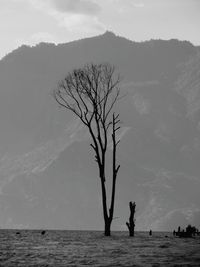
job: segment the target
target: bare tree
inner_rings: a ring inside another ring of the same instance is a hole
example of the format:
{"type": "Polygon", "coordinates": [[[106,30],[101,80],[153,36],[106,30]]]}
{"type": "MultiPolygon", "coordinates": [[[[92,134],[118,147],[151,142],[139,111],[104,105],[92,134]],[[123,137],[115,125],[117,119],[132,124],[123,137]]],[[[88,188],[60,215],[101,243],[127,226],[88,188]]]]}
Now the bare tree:
{"type": "Polygon", "coordinates": [[[115,75],[115,68],[109,64],[88,64],[82,68],[76,69],[71,72],[59,83],[57,88],[54,91],[53,95],[55,99],[59,104],[61,106],[75,114],[88,129],[91,137],[92,143],[90,144],[95,154],[95,159],[98,165],[99,173],[101,184],[102,201],[104,221],[105,225],[104,232],[105,236],[111,236],[111,224],[113,219],[115,199],[116,181],[117,176],[120,166],[116,162],[116,152],[119,141],[116,136],[117,131],[120,129],[119,122],[120,124],[119,114],[116,115],[113,110],[116,103],[119,98],[119,91],[120,93],[119,85],[120,79],[119,75],[115,75]],[[112,142],[112,146],[111,187],[109,206],[107,201],[108,193],[108,189],[106,185],[107,178],[106,173],[106,157],[110,140],[112,142]]]}

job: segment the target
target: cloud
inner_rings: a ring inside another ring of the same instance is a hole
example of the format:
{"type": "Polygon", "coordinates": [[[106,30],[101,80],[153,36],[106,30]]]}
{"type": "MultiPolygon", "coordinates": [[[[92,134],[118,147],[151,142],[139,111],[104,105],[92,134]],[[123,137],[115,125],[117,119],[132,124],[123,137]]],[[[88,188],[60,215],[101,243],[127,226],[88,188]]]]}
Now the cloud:
{"type": "Polygon", "coordinates": [[[89,15],[97,15],[101,10],[101,8],[97,3],[90,0],[52,0],[52,3],[57,10],[61,12],[68,13],[80,14],[89,15]]]}
{"type": "Polygon", "coordinates": [[[111,4],[115,4],[116,6],[116,4],[122,7],[126,6],[127,7],[133,7],[140,8],[145,6],[144,2],[140,0],[108,0],[111,4]]]}
{"type": "Polygon", "coordinates": [[[137,8],[143,8],[145,6],[144,3],[140,2],[137,2],[133,3],[133,6],[137,8]]]}
{"type": "MultiPolygon", "coordinates": [[[[62,13],[79,14],[91,16],[95,16],[99,14],[101,10],[101,7],[97,3],[92,0],[28,0],[34,8],[40,9],[47,12],[51,11],[62,13]]],[[[23,0],[14,0],[17,1],[25,1],[23,0]]]]}
{"type": "Polygon", "coordinates": [[[132,13],[135,9],[135,11],[138,9],[144,8],[145,6],[144,0],[107,0],[109,4],[109,9],[111,10],[115,9],[115,14],[116,12],[120,14],[120,15],[124,15],[128,13],[132,13]]]}
{"type": "Polygon", "coordinates": [[[94,34],[105,31],[105,27],[103,23],[101,23],[98,16],[102,8],[93,0],[28,0],[31,5],[35,8],[41,10],[50,16],[55,19],[60,27],[65,27],[68,31],[73,32],[80,34],[84,33],[89,34],[94,34]]]}
{"type": "Polygon", "coordinates": [[[93,16],[92,17],[80,14],[69,14],[69,15],[58,18],[60,26],[66,27],[68,31],[72,32],[76,31],[78,33],[93,33],[105,31],[105,26],[99,21],[97,17],[93,16]]]}

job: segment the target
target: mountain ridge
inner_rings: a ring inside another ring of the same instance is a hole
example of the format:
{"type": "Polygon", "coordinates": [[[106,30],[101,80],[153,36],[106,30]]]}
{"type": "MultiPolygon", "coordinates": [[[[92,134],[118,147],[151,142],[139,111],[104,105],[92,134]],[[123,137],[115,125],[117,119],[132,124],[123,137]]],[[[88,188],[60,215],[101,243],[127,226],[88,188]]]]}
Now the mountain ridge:
{"type": "Polygon", "coordinates": [[[199,127],[200,123],[199,104],[200,95],[198,74],[200,61],[197,47],[186,41],[171,40],[167,41],[155,40],[139,43],[133,42],[109,32],[102,35],[60,45],[46,44],[42,43],[34,47],[23,46],[0,61],[0,123],[1,127],[0,144],[0,195],[1,227],[15,228],[16,226],[34,228],[42,227],[76,229],[101,229],[102,224],[100,191],[97,167],[93,161],[93,154],[89,147],[89,137],[86,131],[71,114],[59,108],[51,95],[52,90],[68,71],[90,62],[109,62],[116,66],[116,71],[122,73],[121,91],[126,95],[117,106],[125,131],[121,139],[118,158],[122,166],[118,178],[116,205],[116,216],[120,218],[112,226],[117,230],[124,229],[124,223],[128,214],[128,204],[130,200],[136,201],[138,208],[138,229],[166,230],[181,224],[181,218],[185,218],[184,222],[199,224],[198,215],[200,204],[198,198],[199,173],[200,142],[199,127]],[[184,213],[184,209],[193,213],[190,221],[184,213]]]}

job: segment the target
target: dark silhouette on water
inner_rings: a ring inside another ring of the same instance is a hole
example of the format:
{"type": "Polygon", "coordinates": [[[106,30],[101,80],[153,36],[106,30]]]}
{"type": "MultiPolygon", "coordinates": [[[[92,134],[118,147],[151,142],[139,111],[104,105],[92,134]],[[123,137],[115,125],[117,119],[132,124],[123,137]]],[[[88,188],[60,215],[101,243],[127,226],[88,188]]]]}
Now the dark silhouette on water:
{"type": "Polygon", "coordinates": [[[178,233],[182,232],[181,231],[181,227],[179,225],[178,229],[178,233]]]}
{"type": "Polygon", "coordinates": [[[41,233],[41,235],[45,235],[46,231],[44,229],[41,233]]]}
{"type": "Polygon", "coordinates": [[[150,236],[152,236],[152,230],[150,230],[149,233],[150,236]]]}
{"type": "Polygon", "coordinates": [[[135,202],[129,202],[130,213],[129,222],[126,222],[126,224],[128,228],[129,232],[129,236],[134,236],[135,222],[135,217],[134,219],[136,205],[135,202]]]}
{"type": "Polygon", "coordinates": [[[174,229],[173,235],[182,238],[180,237],[191,238],[197,235],[198,237],[199,235],[199,231],[195,226],[191,226],[190,224],[185,228],[187,229],[181,229],[180,225],[178,228],[178,230],[176,233],[174,229]]]}

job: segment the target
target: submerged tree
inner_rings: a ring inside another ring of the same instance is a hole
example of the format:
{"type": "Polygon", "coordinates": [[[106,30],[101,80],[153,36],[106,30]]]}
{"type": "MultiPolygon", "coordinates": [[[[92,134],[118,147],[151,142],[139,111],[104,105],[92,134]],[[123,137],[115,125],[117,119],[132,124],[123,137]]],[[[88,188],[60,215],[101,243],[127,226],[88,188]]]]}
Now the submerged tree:
{"type": "Polygon", "coordinates": [[[99,173],[101,184],[102,201],[104,221],[105,225],[104,232],[105,236],[111,236],[111,224],[113,219],[115,199],[116,181],[117,176],[120,166],[116,162],[116,152],[119,141],[116,137],[116,132],[120,129],[119,122],[120,124],[119,114],[116,115],[113,110],[116,103],[119,98],[119,87],[120,77],[115,75],[115,68],[109,64],[88,64],[82,68],[76,69],[71,72],[59,83],[57,88],[54,91],[53,95],[55,99],[59,104],[61,106],[75,114],[88,129],[91,137],[92,143],[90,144],[95,154],[95,159],[98,165],[99,173]],[[106,157],[110,140],[112,143],[112,159],[111,174],[112,172],[111,185],[110,200],[108,205],[108,189],[106,186],[107,175],[106,177],[106,157]]]}
{"type": "Polygon", "coordinates": [[[135,222],[135,217],[134,219],[135,214],[135,210],[136,206],[135,202],[129,202],[130,213],[129,222],[126,222],[126,224],[128,228],[129,232],[129,236],[134,236],[135,222]]]}

